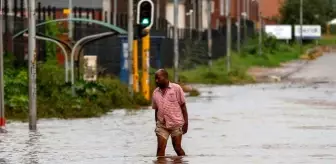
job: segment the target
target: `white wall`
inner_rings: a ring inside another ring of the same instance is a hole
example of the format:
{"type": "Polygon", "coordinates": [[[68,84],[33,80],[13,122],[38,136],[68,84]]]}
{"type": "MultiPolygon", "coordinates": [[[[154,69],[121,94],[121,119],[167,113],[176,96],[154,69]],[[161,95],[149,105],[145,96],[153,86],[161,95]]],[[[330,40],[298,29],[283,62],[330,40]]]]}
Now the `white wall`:
{"type": "Polygon", "coordinates": [[[111,7],[112,3],[111,5],[111,0],[103,0],[103,5],[102,3],[103,9],[103,21],[105,17],[107,18],[107,22],[110,23],[111,23],[111,14],[110,14],[112,10],[111,11],[111,7]]]}
{"type": "MultiPolygon", "coordinates": [[[[178,19],[178,28],[186,28],[185,19],[186,15],[185,17],[186,12],[185,9],[185,5],[183,4],[179,4],[178,19]]],[[[166,6],[166,18],[168,22],[172,25],[174,25],[174,4],[170,2],[168,2],[166,6]]]]}
{"type": "Polygon", "coordinates": [[[207,20],[208,16],[207,16],[208,14],[208,10],[209,12],[208,7],[208,2],[207,0],[203,0],[202,3],[202,25],[203,29],[208,28],[208,18],[207,20]]]}
{"type": "Polygon", "coordinates": [[[202,3],[202,28],[203,30],[208,28],[208,12],[209,12],[213,13],[214,11],[214,1],[211,1],[211,5],[209,10],[208,7],[208,0],[203,0],[202,3]]]}

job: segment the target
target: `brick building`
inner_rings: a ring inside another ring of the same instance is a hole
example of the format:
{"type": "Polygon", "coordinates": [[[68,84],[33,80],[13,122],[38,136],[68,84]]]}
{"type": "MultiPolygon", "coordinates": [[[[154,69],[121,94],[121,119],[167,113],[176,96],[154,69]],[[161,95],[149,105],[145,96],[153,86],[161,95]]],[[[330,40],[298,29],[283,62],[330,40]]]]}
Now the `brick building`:
{"type": "MultiPolygon", "coordinates": [[[[246,12],[247,19],[251,20],[256,23],[258,22],[258,8],[260,7],[264,23],[268,24],[277,23],[271,18],[279,16],[279,10],[284,0],[231,0],[230,9],[231,18],[233,23],[237,22],[237,17],[239,13],[238,10],[240,10],[240,14],[246,12]]],[[[178,28],[196,28],[200,30],[205,30],[208,26],[207,20],[208,6],[208,0],[179,0],[179,23],[178,28]]],[[[113,12],[115,0],[73,0],[73,5],[78,7],[89,8],[94,8],[99,13],[96,13],[96,18],[101,17],[102,19],[106,18],[109,20],[113,20],[113,16],[103,11],[108,11],[113,12]]],[[[160,17],[166,19],[172,26],[174,22],[174,13],[173,0],[153,0],[155,7],[155,18],[160,17]]],[[[212,28],[217,28],[221,24],[225,24],[225,4],[226,0],[212,0],[211,8],[212,28]]],[[[43,6],[50,6],[58,8],[68,8],[68,0],[60,0],[56,1],[52,0],[39,0],[36,2],[41,2],[43,6]]],[[[117,13],[127,13],[128,0],[117,0],[117,13]]],[[[65,15],[59,13],[57,17],[65,17],[65,15]]]]}
{"type": "MultiPolygon", "coordinates": [[[[271,24],[276,23],[272,18],[274,17],[278,17],[279,15],[279,10],[284,0],[231,0],[230,9],[230,11],[231,17],[234,22],[236,21],[239,14],[239,10],[240,10],[241,17],[245,11],[247,15],[247,19],[248,19],[256,23],[258,22],[258,16],[259,16],[258,12],[260,6],[260,11],[262,16],[262,20],[267,24],[271,24]],[[239,5],[240,7],[237,6],[239,5]]],[[[215,28],[219,25],[217,23],[225,21],[225,0],[213,0],[213,5],[212,5],[214,8],[212,14],[212,27],[215,28]]]]}

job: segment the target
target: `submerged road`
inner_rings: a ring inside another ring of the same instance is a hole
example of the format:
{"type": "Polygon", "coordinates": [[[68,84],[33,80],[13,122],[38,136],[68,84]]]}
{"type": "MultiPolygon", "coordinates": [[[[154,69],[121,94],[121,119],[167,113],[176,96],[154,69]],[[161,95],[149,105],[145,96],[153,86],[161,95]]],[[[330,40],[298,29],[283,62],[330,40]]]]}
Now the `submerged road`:
{"type": "MultiPolygon", "coordinates": [[[[298,79],[302,81],[273,84],[264,84],[240,86],[217,86],[201,88],[203,94],[197,98],[188,98],[189,121],[189,131],[184,137],[183,146],[188,156],[181,158],[167,158],[160,162],[154,157],[156,150],[156,138],[154,132],[154,111],[149,109],[133,111],[125,110],[116,110],[105,116],[100,118],[68,120],[40,120],[38,125],[39,129],[37,133],[29,133],[27,124],[15,122],[8,124],[7,129],[10,131],[6,134],[0,134],[0,164],[16,164],[20,163],[35,164],[56,164],[129,163],[175,163],[189,163],[193,164],[216,163],[222,163],[243,164],[247,163],[264,164],[278,164],[282,163],[295,164],[334,164],[336,160],[336,85],[334,81],[336,66],[336,55],[328,54],[312,62],[299,72],[292,75],[289,79],[298,79]],[[309,80],[318,79],[323,77],[323,82],[309,80]],[[306,77],[310,77],[306,80],[302,80],[306,77]]],[[[171,156],[175,155],[169,139],[168,147],[166,153],[171,156]]]]}

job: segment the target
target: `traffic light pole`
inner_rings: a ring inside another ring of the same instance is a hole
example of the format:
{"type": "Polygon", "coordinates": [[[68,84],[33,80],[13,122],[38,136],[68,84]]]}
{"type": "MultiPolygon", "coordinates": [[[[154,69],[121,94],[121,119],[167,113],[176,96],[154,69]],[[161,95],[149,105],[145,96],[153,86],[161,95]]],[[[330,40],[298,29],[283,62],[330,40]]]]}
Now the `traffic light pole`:
{"type": "Polygon", "coordinates": [[[129,70],[128,68],[129,74],[129,86],[128,88],[131,95],[133,96],[133,72],[132,68],[133,64],[132,58],[133,54],[133,36],[134,38],[133,32],[134,34],[133,22],[134,18],[133,17],[133,0],[128,0],[128,62],[129,70]]]}
{"type": "Polygon", "coordinates": [[[142,75],[142,80],[141,85],[142,83],[142,90],[144,97],[148,100],[150,100],[150,91],[149,74],[150,64],[149,60],[150,56],[150,35],[149,33],[144,37],[142,39],[142,75]]]}
{"type": "MultiPolygon", "coordinates": [[[[138,35],[138,39],[142,39],[142,47],[141,51],[142,57],[142,69],[141,86],[141,90],[145,99],[150,100],[150,78],[149,74],[150,64],[150,30],[153,25],[154,15],[154,5],[152,1],[150,0],[140,0],[137,5],[137,19],[138,35]]],[[[136,74],[134,74],[134,77],[136,77],[136,74]]],[[[136,66],[133,67],[137,67],[137,64],[136,66]]]]}
{"type": "Polygon", "coordinates": [[[133,64],[132,62],[133,68],[133,88],[134,92],[139,92],[139,80],[138,63],[138,42],[137,38],[138,37],[134,38],[133,43],[133,64]]]}

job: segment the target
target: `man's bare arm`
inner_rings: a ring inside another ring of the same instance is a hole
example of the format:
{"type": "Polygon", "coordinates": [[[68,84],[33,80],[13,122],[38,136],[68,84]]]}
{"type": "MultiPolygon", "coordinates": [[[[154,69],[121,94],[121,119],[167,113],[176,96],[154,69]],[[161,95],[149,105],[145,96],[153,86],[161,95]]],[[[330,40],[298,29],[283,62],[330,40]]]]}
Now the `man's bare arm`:
{"type": "Polygon", "coordinates": [[[186,105],[184,102],[181,106],[181,108],[183,116],[185,122],[182,128],[183,132],[183,134],[186,134],[188,130],[188,114],[187,110],[186,105]]]}
{"type": "Polygon", "coordinates": [[[155,113],[155,122],[157,122],[157,116],[158,110],[156,108],[155,113]]]}
{"type": "Polygon", "coordinates": [[[188,114],[187,110],[186,105],[184,102],[181,106],[181,108],[184,120],[185,120],[185,124],[188,124],[188,114]]]}

